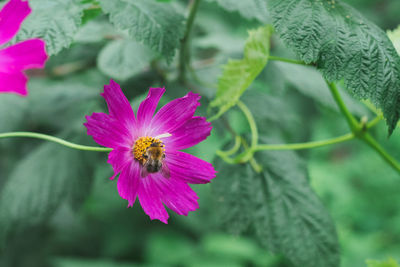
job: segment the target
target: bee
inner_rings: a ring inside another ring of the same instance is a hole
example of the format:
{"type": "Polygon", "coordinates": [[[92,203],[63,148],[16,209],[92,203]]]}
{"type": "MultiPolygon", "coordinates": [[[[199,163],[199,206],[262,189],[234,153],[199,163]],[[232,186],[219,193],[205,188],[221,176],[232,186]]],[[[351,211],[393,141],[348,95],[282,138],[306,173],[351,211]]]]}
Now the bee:
{"type": "Polygon", "coordinates": [[[149,173],[154,173],[161,172],[161,173],[166,179],[170,178],[170,172],[167,166],[164,162],[165,156],[164,149],[164,145],[160,142],[154,142],[148,147],[143,155],[144,160],[143,165],[141,169],[141,175],[144,179],[149,173]]]}

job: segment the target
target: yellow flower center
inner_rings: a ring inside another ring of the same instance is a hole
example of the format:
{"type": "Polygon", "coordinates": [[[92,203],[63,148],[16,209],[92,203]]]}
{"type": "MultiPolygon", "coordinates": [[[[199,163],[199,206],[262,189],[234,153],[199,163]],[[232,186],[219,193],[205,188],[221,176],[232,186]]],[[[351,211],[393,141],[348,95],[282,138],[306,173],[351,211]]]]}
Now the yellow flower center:
{"type": "Polygon", "coordinates": [[[146,136],[147,137],[142,137],[136,140],[134,145],[133,152],[134,158],[138,160],[142,165],[146,159],[143,157],[147,149],[148,148],[154,143],[162,143],[160,140],[155,138],[146,136]]]}

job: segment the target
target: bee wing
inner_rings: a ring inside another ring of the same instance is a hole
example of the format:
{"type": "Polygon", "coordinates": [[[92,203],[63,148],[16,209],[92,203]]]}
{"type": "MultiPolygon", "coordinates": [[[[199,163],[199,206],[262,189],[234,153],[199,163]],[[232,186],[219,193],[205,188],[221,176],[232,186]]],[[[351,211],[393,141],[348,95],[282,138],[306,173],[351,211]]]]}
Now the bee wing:
{"type": "Polygon", "coordinates": [[[167,165],[168,164],[163,163],[162,166],[161,170],[161,174],[166,178],[169,179],[170,177],[170,171],[167,165]]]}

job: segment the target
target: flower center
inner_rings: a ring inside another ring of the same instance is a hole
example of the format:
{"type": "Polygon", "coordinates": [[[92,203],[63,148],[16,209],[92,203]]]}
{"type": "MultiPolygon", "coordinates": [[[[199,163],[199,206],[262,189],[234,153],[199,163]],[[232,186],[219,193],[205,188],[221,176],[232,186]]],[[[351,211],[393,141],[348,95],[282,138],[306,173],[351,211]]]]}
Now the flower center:
{"type": "Polygon", "coordinates": [[[142,137],[136,140],[134,145],[133,152],[134,158],[140,162],[142,164],[144,164],[146,151],[151,145],[155,143],[162,144],[162,143],[159,139],[151,137],[145,136],[147,137],[142,137]]]}

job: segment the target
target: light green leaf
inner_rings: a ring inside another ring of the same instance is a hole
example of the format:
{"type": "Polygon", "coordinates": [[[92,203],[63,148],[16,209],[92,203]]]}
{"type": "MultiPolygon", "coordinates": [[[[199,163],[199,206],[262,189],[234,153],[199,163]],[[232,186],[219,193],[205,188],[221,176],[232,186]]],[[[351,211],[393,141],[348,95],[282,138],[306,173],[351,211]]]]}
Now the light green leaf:
{"type": "MultiPolygon", "coordinates": [[[[218,206],[220,215],[224,228],[235,233],[242,232],[253,228],[259,240],[273,252],[282,254],[296,266],[321,267],[338,267],[340,261],[338,243],[336,232],[330,216],[319,199],[309,186],[307,174],[304,164],[293,151],[281,151],[277,152],[260,152],[255,159],[263,166],[263,173],[256,174],[250,166],[236,165],[228,165],[218,162],[219,170],[218,178],[212,185],[219,201],[218,206]]],[[[264,139],[262,143],[272,143],[273,141],[264,139]]]]}
{"type": "Polygon", "coordinates": [[[398,267],[400,266],[397,262],[397,261],[392,258],[390,258],[384,261],[370,260],[368,260],[366,262],[368,267],[398,267]]]}
{"type": "Polygon", "coordinates": [[[236,11],[242,16],[248,19],[256,19],[261,22],[267,22],[268,13],[267,10],[267,5],[265,0],[249,0],[245,1],[231,0],[207,0],[210,2],[216,2],[220,6],[228,11],[232,12],[236,11]]]}
{"type": "Polygon", "coordinates": [[[217,107],[219,110],[217,114],[209,119],[216,119],[237,103],[240,97],[264,68],[267,63],[270,49],[270,38],[273,31],[271,26],[268,25],[249,32],[249,37],[246,43],[244,51],[244,58],[240,60],[230,60],[224,67],[223,73],[218,82],[218,88],[215,99],[210,103],[210,107],[217,107]]]}
{"type": "Polygon", "coordinates": [[[39,224],[49,218],[61,203],[68,201],[73,201],[77,193],[79,198],[83,197],[81,194],[82,187],[90,182],[91,176],[84,157],[85,153],[60,146],[61,145],[50,143],[45,143],[29,154],[15,166],[14,170],[6,182],[0,194],[0,237],[4,239],[4,234],[10,232],[19,231],[25,228],[39,224]]]}
{"type": "Polygon", "coordinates": [[[388,36],[392,42],[398,54],[400,54],[400,24],[395,30],[391,31],[387,31],[388,36]]]}
{"type": "Polygon", "coordinates": [[[74,36],[77,31],[81,23],[81,18],[83,14],[82,9],[84,7],[79,4],[79,0],[30,0],[29,3],[33,11],[24,22],[18,34],[15,39],[15,41],[19,41],[34,38],[42,38],[46,43],[46,50],[49,55],[53,55],[58,53],[64,48],[69,47],[74,40],[74,36]]]}
{"type": "Polygon", "coordinates": [[[287,44],[294,49],[301,59],[307,63],[315,63],[329,81],[337,81],[343,79],[348,90],[355,96],[361,99],[371,99],[376,105],[382,109],[389,128],[389,135],[393,132],[400,115],[400,59],[385,32],[367,20],[358,12],[340,0],[332,1],[294,0],[283,1],[279,0],[270,0],[268,7],[276,30],[287,44]]]}
{"type": "Polygon", "coordinates": [[[133,38],[165,56],[169,63],[175,54],[175,50],[179,47],[181,38],[183,37],[184,27],[184,17],[176,11],[172,6],[167,3],[162,3],[151,0],[99,0],[100,4],[104,12],[110,14],[110,20],[119,30],[128,30],[129,35],[133,38]]]}
{"type": "Polygon", "coordinates": [[[141,72],[145,67],[149,65],[150,61],[155,57],[154,53],[150,49],[135,41],[131,40],[124,40],[116,40],[111,42],[104,47],[100,53],[98,59],[98,66],[101,71],[105,74],[113,78],[120,80],[125,80],[141,72]]]}

